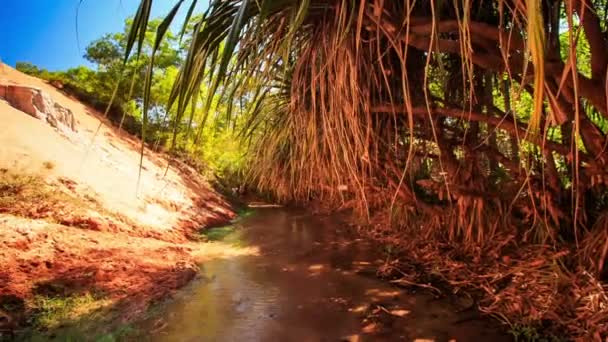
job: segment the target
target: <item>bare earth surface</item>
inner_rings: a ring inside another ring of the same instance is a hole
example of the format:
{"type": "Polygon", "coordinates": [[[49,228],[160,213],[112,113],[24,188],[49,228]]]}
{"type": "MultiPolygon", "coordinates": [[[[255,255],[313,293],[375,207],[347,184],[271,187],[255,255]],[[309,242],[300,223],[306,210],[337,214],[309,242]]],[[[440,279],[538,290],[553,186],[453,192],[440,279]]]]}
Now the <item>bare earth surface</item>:
{"type": "Polygon", "coordinates": [[[144,309],[148,303],[165,295],[182,286],[194,276],[197,262],[207,257],[213,247],[194,243],[189,238],[200,228],[229,221],[234,215],[229,205],[193,170],[185,165],[171,166],[164,178],[168,160],[165,156],[146,150],[139,188],[137,187],[139,168],[139,141],[109,125],[97,112],[62,93],[47,83],[0,64],[0,85],[22,85],[41,89],[57,103],[70,110],[74,115],[76,132],[59,131],[43,121],[18,110],[0,98],[0,197],[0,336],[19,325],[27,309],[20,307],[34,296],[53,290],[68,295],[85,291],[96,291],[111,299],[114,304],[122,303],[129,309],[122,312],[126,319],[144,309]],[[10,183],[14,179],[26,175],[32,178],[17,187],[10,183]],[[29,192],[44,191],[29,199],[23,192],[30,186],[29,192]],[[41,179],[41,184],[31,184],[36,179],[41,179]]]}
{"type": "Polygon", "coordinates": [[[94,196],[108,210],[118,212],[132,220],[162,233],[180,228],[178,223],[200,212],[197,200],[203,200],[210,203],[202,214],[207,221],[230,214],[222,200],[209,190],[208,185],[196,181],[190,173],[182,172],[172,167],[165,178],[163,177],[168,161],[161,155],[146,150],[138,193],[137,185],[139,170],[140,142],[124,132],[119,132],[105,120],[93,140],[100,123],[101,114],[62,93],[44,81],[23,74],[5,65],[0,65],[0,84],[22,84],[42,89],[56,101],[73,112],[76,120],[77,133],[63,135],[43,122],[21,112],[0,100],[0,118],[2,133],[0,137],[0,167],[19,172],[35,173],[43,171],[47,177],[66,178],[74,182],[86,193],[94,196]],[[51,170],[45,170],[44,162],[51,162],[55,167],[51,170]]]}

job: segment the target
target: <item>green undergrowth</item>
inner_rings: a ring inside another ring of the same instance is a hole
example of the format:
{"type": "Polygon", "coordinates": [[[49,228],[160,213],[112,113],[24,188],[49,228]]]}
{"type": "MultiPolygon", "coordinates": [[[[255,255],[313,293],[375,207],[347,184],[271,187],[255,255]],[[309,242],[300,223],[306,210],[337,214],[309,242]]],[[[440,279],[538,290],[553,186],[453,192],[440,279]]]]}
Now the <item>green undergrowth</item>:
{"type": "Polygon", "coordinates": [[[38,295],[29,300],[28,305],[31,312],[26,323],[26,327],[17,332],[12,340],[39,342],[43,341],[101,341],[105,342],[126,340],[137,332],[131,325],[121,323],[119,319],[119,311],[115,309],[115,301],[102,295],[87,292],[83,294],[77,294],[64,296],[38,295]]]}
{"type": "Polygon", "coordinates": [[[63,326],[68,322],[76,321],[81,317],[95,312],[111,303],[111,301],[95,297],[89,293],[88,294],[65,297],[58,297],[36,296],[34,299],[34,306],[37,313],[34,317],[34,326],[44,330],[53,330],[63,326]]]}
{"type": "Polygon", "coordinates": [[[237,229],[238,228],[234,225],[230,225],[230,226],[219,227],[213,228],[208,229],[200,233],[206,238],[207,241],[222,241],[227,238],[230,234],[234,233],[237,229]]]}
{"type": "Polygon", "coordinates": [[[199,232],[201,240],[213,242],[222,242],[237,246],[241,245],[241,236],[240,232],[242,220],[252,216],[255,214],[255,210],[249,208],[245,208],[237,211],[237,217],[231,221],[230,225],[205,229],[199,232]]]}
{"type": "Polygon", "coordinates": [[[512,327],[508,332],[512,335],[515,342],[564,342],[568,341],[567,339],[553,335],[548,335],[544,334],[541,330],[533,326],[525,325],[521,325],[517,324],[512,327]]]}
{"type": "Polygon", "coordinates": [[[255,209],[247,207],[245,207],[237,212],[237,218],[232,222],[237,221],[239,221],[246,218],[253,216],[256,212],[255,209]]]}
{"type": "Polygon", "coordinates": [[[211,242],[219,242],[230,245],[236,247],[243,247],[244,244],[242,240],[242,230],[240,224],[236,223],[227,226],[210,228],[200,232],[200,237],[202,241],[211,242]]]}

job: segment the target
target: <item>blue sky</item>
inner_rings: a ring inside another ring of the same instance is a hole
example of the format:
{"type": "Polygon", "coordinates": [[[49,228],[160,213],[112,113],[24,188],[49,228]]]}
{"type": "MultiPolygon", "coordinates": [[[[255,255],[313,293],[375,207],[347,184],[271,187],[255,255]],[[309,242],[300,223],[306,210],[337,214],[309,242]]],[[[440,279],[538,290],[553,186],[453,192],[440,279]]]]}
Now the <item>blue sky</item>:
{"type": "MultiPolygon", "coordinates": [[[[88,43],[102,36],[104,33],[122,31],[124,26],[124,21],[127,17],[135,15],[140,0],[84,0],[80,6],[78,18],[78,35],[76,28],[76,11],[80,0],[0,0],[0,60],[4,63],[14,66],[17,61],[25,61],[50,70],[62,70],[80,65],[89,65],[83,56],[88,43]]],[[[175,2],[171,0],[155,0],[151,17],[157,17],[168,13],[175,2]]],[[[181,9],[181,18],[176,18],[176,23],[180,24],[190,3],[186,2],[181,9]]]]}

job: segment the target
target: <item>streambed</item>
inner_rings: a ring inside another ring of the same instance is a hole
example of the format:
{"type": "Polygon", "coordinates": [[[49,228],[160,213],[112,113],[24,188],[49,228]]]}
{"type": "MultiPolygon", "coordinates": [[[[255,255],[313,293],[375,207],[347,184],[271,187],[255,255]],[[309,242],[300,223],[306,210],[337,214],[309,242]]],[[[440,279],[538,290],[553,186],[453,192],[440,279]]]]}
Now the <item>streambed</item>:
{"type": "Polygon", "coordinates": [[[163,307],[159,317],[144,323],[142,331],[153,341],[413,341],[510,341],[509,337],[500,333],[495,324],[479,318],[473,310],[459,311],[459,307],[447,299],[436,299],[430,294],[397,288],[374,277],[375,268],[383,262],[380,248],[355,237],[348,229],[327,218],[320,218],[308,213],[276,208],[257,209],[255,214],[240,221],[233,231],[225,228],[216,231],[210,236],[221,237],[226,244],[258,248],[259,254],[214,259],[201,265],[200,276],[163,307]]]}

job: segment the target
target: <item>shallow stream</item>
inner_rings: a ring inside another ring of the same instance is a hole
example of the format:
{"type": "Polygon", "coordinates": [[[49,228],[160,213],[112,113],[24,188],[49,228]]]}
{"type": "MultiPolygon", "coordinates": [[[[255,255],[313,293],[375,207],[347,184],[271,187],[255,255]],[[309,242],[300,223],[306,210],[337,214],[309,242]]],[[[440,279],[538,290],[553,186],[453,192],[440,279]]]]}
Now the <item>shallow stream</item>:
{"type": "Polygon", "coordinates": [[[346,228],[329,219],[316,217],[311,214],[273,208],[257,210],[255,214],[240,221],[235,230],[223,237],[224,243],[259,248],[259,255],[222,258],[209,261],[201,265],[200,277],[179,293],[177,297],[162,308],[161,317],[147,323],[144,332],[155,341],[509,341],[508,337],[500,333],[495,325],[479,318],[474,309],[464,310],[448,298],[437,299],[430,294],[397,288],[374,277],[377,266],[383,262],[382,248],[358,239],[346,228]]]}

